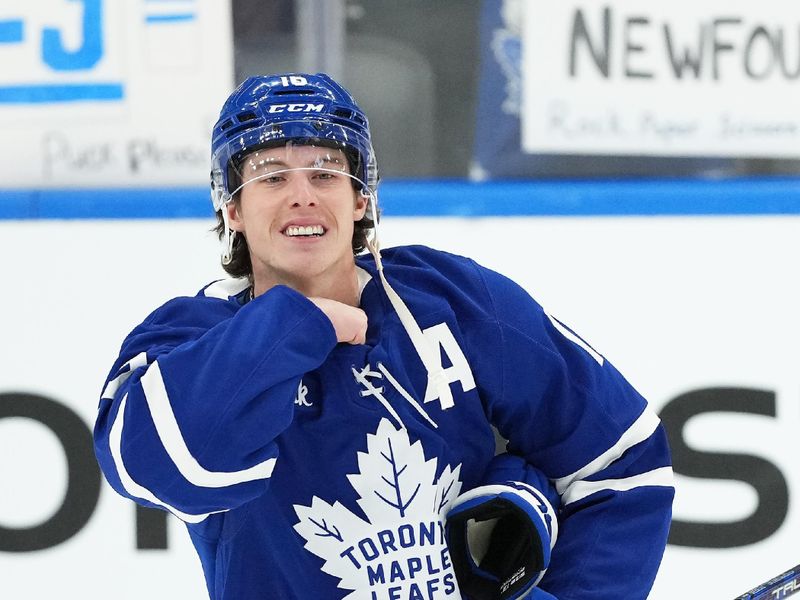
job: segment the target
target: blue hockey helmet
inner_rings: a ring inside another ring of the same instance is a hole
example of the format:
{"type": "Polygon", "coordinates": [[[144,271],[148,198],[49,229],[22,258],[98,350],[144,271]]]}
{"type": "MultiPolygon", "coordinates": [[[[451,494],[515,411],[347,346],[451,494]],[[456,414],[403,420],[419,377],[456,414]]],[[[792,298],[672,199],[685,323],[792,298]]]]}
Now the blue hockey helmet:
{"type": "Polygon", "coordinates": [[[288,143],[317,145],[341,149],[348,158],[352,176],[361,183],[363,195],[374,195],[378,183],[377,164],[371,141],[368,120],[349,92],[324,73],[312,74],[288,73],[249,77],[231,94],[223,106],[212,134],[211,155],[211,183],[214,208],[218,211],[230,200],[241,183],[236,172],[237,163],[254,151],[288,143]]]}

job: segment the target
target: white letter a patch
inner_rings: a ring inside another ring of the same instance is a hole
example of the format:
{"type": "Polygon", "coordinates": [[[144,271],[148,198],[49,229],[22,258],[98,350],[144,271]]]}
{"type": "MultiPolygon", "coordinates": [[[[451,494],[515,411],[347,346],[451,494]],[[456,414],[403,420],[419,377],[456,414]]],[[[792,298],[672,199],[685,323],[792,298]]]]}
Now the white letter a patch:
{"type": "Polygon", "coordinates": [[[473,375],[465,356],[452,333],[447,323],[441,323],[428,328],[422,331],[426,340],[435,351],[435,356],[441,361],[442,351],[446,355],[452,365],[443,370],[446,385],[436,386],[434,381],[428,380],[424,402],[426,403],[440,399],[442,411],[454,406],[452,392],[449,385],[457,381],[461,383],[462,391],[466,392],[476,387],[473,375]]]}

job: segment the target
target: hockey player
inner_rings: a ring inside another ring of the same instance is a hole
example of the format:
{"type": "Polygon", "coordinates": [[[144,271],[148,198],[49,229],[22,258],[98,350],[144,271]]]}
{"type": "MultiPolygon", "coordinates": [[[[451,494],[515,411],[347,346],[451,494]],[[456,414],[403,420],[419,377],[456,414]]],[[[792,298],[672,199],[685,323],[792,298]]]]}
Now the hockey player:
{"type": "Polygon", "coordinates": [[[211,283],[194,296],[175,298],[156,310],[126,338],[103,389],[95,431],[97,457],[109,482],[119,493],[143,505],[167,510],[185,522],[202,564],[212,600],[301,599],[398,600],[471,599],[610,600],[647,598],[667,539],[673,493],[668,447],[657,415],[606,359],[564,325],[549,315],[516,283],[467,259],[421,246],[377,249],[377,168],[366,117],[342,87],[326,76],[295,73],[249,78],[227,99],[213,132],[211,187],[223,248],[222,265],[232,277],[211,283]],[[507,441],[507,452],[495,456],[494,426],[507,441]]]}

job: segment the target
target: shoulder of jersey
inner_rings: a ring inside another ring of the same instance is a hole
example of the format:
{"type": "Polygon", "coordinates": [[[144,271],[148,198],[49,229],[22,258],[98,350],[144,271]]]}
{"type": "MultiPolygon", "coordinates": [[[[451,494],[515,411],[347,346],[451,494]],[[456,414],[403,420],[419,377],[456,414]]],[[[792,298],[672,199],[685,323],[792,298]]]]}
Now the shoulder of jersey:
{"type": "MultiPolygon", "coordinates": [[[[421,245],[410,245],[393,247],[381,250],[382,261],[385,268],[401,272],[411,268],[419,274],[419,270],[437,272],[442,274],[456,276],[460,272],[470,276],[474,275],[474,262],[469,258],[421,245]]],[[[366,263],[370,271],[374,270],[374,260],[370,255],[359,257],[359,262],[366,263]]]]}
{"type": "Polygon", "coordinates": [[[225,279],[212,282],[204,287],[195,296],[180,296],[172,298],[153,311],[145,320],[146,323],[153,323],[167,324],[171,326],[190,325],[198,326],[208,323],[213,324],[221,318],[231,315],[238,308],[232,301],[235,295],[243,293],[249,285],[246,279],[225,279]]]}

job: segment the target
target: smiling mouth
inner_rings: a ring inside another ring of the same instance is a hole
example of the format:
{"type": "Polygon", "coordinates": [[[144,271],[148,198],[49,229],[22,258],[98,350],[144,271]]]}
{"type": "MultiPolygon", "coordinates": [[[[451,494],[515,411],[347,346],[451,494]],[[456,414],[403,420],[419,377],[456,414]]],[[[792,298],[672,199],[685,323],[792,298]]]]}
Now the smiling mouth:
{"type": "Polygon", "coordinates": [[[288,226],[282,233],[288,237],[321,237],[325,232],[324,228],[320,225],[313,225],[309,226],[288,226]]]}

